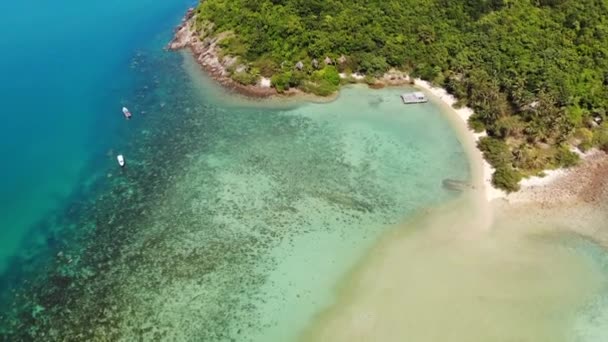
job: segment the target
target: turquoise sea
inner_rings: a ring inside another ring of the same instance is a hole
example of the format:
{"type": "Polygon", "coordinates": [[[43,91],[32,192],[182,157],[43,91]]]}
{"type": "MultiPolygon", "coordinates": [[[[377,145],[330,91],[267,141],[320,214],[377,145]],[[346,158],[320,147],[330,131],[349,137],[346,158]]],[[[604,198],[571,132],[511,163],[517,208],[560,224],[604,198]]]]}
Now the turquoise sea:
{"type": "Polygon", "coordinates": [[[2,101],[0,151],[3,160],[0,177],[0,271],[7,269],[11,257],[21,254],[20,245],[41,239],[35,232],[45,228],[43,221],[48,214],[63,207],[67,199],[92,178],[93,174],[107,168],[109,159],[104,157],[109,149],[116,148],[128,140],[131,130],[125,129],[120,110],[122,103],[130,104],[136,111],[141,104],[134,101],[143,85],[135,85],[138,69],[132,65],[142,50],[160,48],[170,35],[171,28],[179,20],[184,8],[193,1],[157,1],[153,0],[88,2],[68,0],[60,4],[39,0],[27,2],[3,1],[0,5],[0,52],[0,72],[3,80],[0,84],[0,97],[2,101]]]}
{"type": "Polygon", "coordinates": [[[174,27],[192,1],[149,0],[85,2],[69,0],[60,4],[38,1],[0,4],[0,48],[1,100],[0,152],[4,161],[0,173],[0,341],[55,340],[287,341],[296,339],[315,315],[334,301],[336,286],[380,238],[410,217],[458,197],[440,186],[444,178],[467,180],[471,176],[467,158],[454,131],[438,104],[403,107],[398,96],[403,88],[373,91],[361,86],[346,87],[334,102],[323,104],[293,101],[251,101],[226,92],[204,75],[188,54],[164,51],[174,27]],[[127,168],[119,169],[114,157],[121,152],[127,159],[127,168]],[[126,104],[135,116],[126,122],[120,110],[126,104]]]}

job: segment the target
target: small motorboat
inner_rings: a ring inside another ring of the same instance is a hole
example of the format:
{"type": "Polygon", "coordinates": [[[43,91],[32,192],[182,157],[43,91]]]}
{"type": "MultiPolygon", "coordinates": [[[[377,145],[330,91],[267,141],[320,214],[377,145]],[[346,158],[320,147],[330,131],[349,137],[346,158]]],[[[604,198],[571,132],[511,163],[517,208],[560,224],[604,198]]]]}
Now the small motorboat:
{"type": "Polygon", "coordinates": [[[130,119],[132,115],[130,111],[125,107],[123,107],[122,110],[123,114],[125,115],[126,119],[130,119]]]}
{"type": "Polygon", "coordinates": [[[117,158],[118,164],[121,166],[119,167],[124,167],[125,165],[125,160],[123,155],[118,155],[117,158]]]}

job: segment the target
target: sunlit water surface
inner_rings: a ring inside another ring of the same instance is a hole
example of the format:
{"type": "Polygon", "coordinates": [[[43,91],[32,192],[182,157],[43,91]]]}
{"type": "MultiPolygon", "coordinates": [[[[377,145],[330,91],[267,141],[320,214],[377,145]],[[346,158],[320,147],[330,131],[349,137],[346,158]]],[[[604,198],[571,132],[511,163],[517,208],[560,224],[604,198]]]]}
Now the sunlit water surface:
{"type": "MultiPolygon", "coordinates": [[[[31,149],[56,161],[48,152],[70,150],[70,171],[60,170],[40,180],[53,194],[54,180],[65,179],[59,195],[28,208],[31,188],[22,194],[24,200],[2,208],[11,215],[10,251],[3,256],[6,266],[2,276],[0,335],[7,340],[226,340],[285,341],[298,339],[315,329],[315,318],[336,306],[348,308],[350,301],[340,304],[349,286],[337,287],[375,256],[378,242],[402,228],[411,216],[455,199],[457,195],[440,187],[444,178],[467,180],[470,173],[465,153],[443,113],[434,103],[404,107],[398,96],[404,89],[369,90],[360,86],[345,89],[337,100],[326,105],[288,101],[254,103],[226,93],[198,71],[191,58],[162,50],[172,27],[167,24],[165,30],[137,31],[149,44],[138,44],[136,52],[123,42],[125,57],[114,62],[120,78],[101,78],[80,90],[85,91],[86,107],[97,114],[72,124],[87,130],[75,138],[60,130],[53,133],[57,145],[31,144],[31,149]],[[114,108],[127,103],[135,113],[132,121],[124,122],[114,108]],[[115,80],[116,88],[96,93],[101,80],[115,80]],[[128,166],[121,170],[115,166],[115,153],[124,153],[128,166]]],[[[474,303],[459,296],[466,290],[493,299],[495,276],[488,273],[488,280],[469,287],[458,276],[474,277],[479,268],[493,270],[500,268],[507,250],[520,248],[518,243],[495,241],[506,246],[498,255],[462,247],[456,250],[423,239],[406,243],[404,268],[421,270],[397,288],[413,295],[403,312],[396,310],[389,320],[443,317],[437,325],[455,325],[439,314],[474,303]],[[488,264],[470,262],[478,257],[488,264]],[[442,290],[445,297],[432,296],[442,290]]],[[[573,305],[562,308],[566,313],[587,303],[586,290],[596,291],[602,279],[593,261],[564,252],[563,278],[590,279],[590,287],[557,283],[553,293],[571,295],[573,305]]],[[[541,270],[552,256],[550,249],[522,261],[523,266],[541,270]]],[[[514,280],[527,297],[541,296],[540,284],[514,280]]],[[[68,101],[55,104],[57,109],[71,108],[76,119],[84,106],[68,107],[68,101]]],[[[395,339],[407,338],[414,331],[394,329],[395,339]]],[[[501,319],[519,319],[519,312],[506,310],[501,319]]],[[[491,305],[518,305],[517,296],[491,305]]],[[[177,5],[170,19],[152,15],[148,19],[178,20],[177,5]]],[[[559,305],[540,312],[563,312],[559,305]]],[[[38,169],[45,161],[30,158],[38,169]]],[[[13,189],[2,194],[10,199],[13,189]]],[[[514,270],[509,278],[521,276],[514,270]]],[[[395,304],[404,299],[395,295],[395,304]]],[[[15,169],[7,177],[19,174],[15,169]]]]}

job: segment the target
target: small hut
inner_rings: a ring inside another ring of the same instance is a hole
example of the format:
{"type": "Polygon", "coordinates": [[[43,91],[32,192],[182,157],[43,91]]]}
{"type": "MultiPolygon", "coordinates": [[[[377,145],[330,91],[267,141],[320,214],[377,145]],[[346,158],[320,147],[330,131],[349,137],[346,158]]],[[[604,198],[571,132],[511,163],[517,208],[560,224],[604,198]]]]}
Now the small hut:
{"type": "Polygon", "coordinates": [[[295,66],[297,69],[301,71],[304,67],[304,65],[302,61],[298,61],[295,66]]]}
{"type": "Polygon", "coordinates": [[[319,63],[317,59],[313,59],[312,62],[312,64],[313,68],[318,69],[319,67],[319,63]]]}
{"type": "Polygon", "coordinates": [[[330,65],[334,63],[333,62],[331,58],[327,56],[326,57],[324,60],[324,62],[326,65],[330,65]]]}
{"type": "Polygon", "coordinates": [[[341,55],[338,60],[339,63],[342,64],[346,63],[347,61],[346,57],[343,55],[341,55]]]}

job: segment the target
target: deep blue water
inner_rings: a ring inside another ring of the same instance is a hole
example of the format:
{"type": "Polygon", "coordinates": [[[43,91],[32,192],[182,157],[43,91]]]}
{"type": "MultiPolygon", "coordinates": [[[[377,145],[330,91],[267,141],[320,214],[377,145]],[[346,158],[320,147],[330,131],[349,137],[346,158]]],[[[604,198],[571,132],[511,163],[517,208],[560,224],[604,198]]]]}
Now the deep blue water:
{"type": "Polygon", "coordinates": [[[66,0],[58,2],[35,0],[26,2],[0,1],[0,74],[2,78],[0,85],[0,155],[3,161],[0,171],[0,274],[4,273],[11,262],[24,257],[29,245],[44,240],[45,218],[65,208],[74,192],[92,182],[95,176],[102,175],[115,166],[113,157],[108,152],[115,149],[133,133],[127,127],[138,123],[126,123],[120,111],[123,102],[136,112],[138,103],[127,103],[135,91],[136,77],[133,64],[143,50],[164,53],[162,49],[169,39],[173,28],[179,21],[186,8],[196,2],[189,0],[132,0],[86,1],[66,0]]]}

